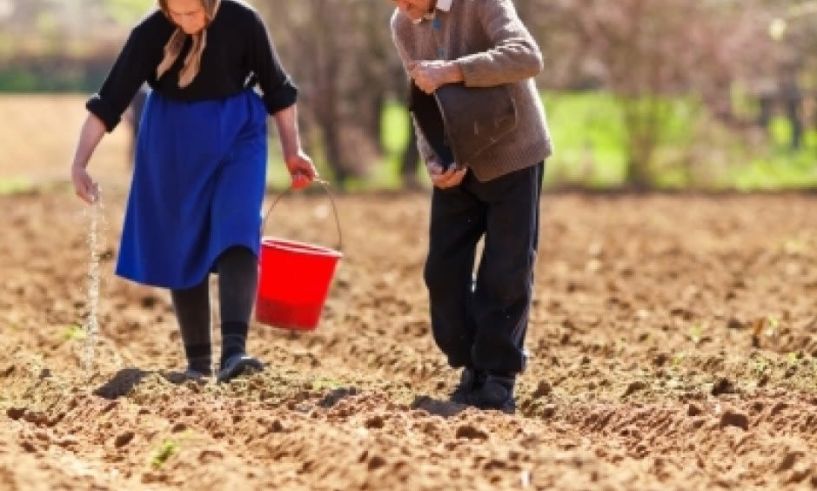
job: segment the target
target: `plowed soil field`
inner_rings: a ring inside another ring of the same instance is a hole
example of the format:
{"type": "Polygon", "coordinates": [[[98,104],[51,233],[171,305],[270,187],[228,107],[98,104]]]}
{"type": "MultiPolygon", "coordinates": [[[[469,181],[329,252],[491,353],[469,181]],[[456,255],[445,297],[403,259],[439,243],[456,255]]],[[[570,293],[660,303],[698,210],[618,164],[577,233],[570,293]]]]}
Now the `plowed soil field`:
{"type": "MultiPolygon", "coordinates": [[[[541,247],[536,272],[536,295],[527,344],[533,358],[518,387],[519,412],[514,416],[460,408],[444,401],[458,378],[433,345],[422,278],[429,198],[427,193],[351,195],[338,197],[346,256],[341,263],[318,331],[299,334],[254,324],[249,349],[268,364],[268,370],[224,385],[177,381],[184,355],[167,293],[128,283],[112,274],[127,187],[108,186],[100,216],[100,260],[99,333],[94,341],[83,330],[89,314],[89,228],[93,213],[63,187],[0,197],[0,489],[408,489],[817,489],[817,198],[806,195],[606,195],[550,194],[544,196],[541,247]],[[93,346],[93,366],[83,369],[84,351],[93,346]]],[[[267,233],[330,245],[337,239],[328,202],[320,192],[287,197],[274,212],[267,233]]]]}
{"type": "MultiPolygon", "coordinates": [[[[532,359],[518,386],[518,413],[514,416],[457,407],[444,401],[458,378],[432,344],[423,279],[429,194],[339,196],[344,254],[318,331],[299,334],[254,324],[249,349],[268,364],[267,371],[227,384],[179,382],[183,353],[167,292],[131,284],[112,275],[127,188],[127,128],[124,124],[103,142],[90,169],[103,185],[103,207],[96,212],[81,204],[64,184],[74,141],[84,116],[82,96],[4,96],[0,108],[6,124],[0,134],[0,394],[0,490],[107,489],[221,489],[416,490],[561,489],[565,490],[816,489],[817,477],[817,195],[615,195],[547,194],[542,201],[543,224],[536,275],[536,296],[527,343],[532,359]],[[97,212],[98,304],[90,293],[91,223],[97,212]],[[100,329],[96,337],[87,337],[85,327],[95,308],[100,329]]],[[[288,197],[275,208],[266,233],[332,246],[338,240],[326,195],[318,192],[288,197]]]]}

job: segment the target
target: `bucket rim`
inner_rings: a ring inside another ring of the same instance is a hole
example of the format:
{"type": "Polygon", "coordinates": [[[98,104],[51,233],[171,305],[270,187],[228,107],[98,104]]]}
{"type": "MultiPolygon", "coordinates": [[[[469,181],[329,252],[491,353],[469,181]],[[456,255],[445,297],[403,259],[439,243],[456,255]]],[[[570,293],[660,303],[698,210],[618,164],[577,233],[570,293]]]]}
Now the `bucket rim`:
{"type": "Polygon", "coordinates": [[[270,247],[274,246],[279,249],[285,250],[291,252],[307,252],[311,254],[335,258],[343,258],[343,253],[337,250],[328,247],[272,236],[264,236],[261,240],[262,249],[265,245],[270,247]]]}

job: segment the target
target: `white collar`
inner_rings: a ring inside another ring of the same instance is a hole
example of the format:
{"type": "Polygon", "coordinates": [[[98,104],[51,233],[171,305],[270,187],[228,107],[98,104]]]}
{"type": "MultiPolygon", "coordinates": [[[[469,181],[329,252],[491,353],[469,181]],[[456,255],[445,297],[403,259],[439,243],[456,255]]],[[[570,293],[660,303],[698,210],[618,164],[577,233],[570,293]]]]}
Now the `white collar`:
{"type": "Polygon", "coordinates": [[[453,1],[454,0],[438,0],[437,3],[436,8],[437,10],[441,10],[446,12],[450,11],[453,1]]]}

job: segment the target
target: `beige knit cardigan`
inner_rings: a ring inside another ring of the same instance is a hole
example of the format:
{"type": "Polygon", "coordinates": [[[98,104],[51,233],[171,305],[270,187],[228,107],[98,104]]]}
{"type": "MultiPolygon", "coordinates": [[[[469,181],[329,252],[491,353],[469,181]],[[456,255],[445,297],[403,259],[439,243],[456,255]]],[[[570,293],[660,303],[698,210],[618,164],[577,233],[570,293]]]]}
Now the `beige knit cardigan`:
{"type": "MultiPolygon", "coordinates": [[[[465,87],[486,87],[508,84],[517,109],[518,124],[515,129],[469,162],[458,162],[469,167],[480,181],[487,181],[539,163],[552,154],[552,147],[544,109],[533,79],[544,68],[541,51],[533,38],[519,18],[511,0],[453,0],[449,11],[437,10],[434,20],[428,19],[416,24],[396,9],[391,21],[392,36],[405,68],[412,61],[444,59],[456,62],[462,70],[465,87]]],[[[422,157],[428,160],[436,156],[423,136],[418,131],[418,146],[422,157]]]]}

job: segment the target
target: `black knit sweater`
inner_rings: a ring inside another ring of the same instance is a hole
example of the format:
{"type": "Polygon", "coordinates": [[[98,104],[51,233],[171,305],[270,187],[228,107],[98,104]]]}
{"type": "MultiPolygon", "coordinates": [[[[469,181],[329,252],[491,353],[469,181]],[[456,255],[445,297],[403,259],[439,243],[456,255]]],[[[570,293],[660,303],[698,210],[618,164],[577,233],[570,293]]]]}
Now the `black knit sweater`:
{"type": "Polygon", "coordinates": [[[134,28],[100,91],[88,100],[86,107],[103,121],[108,131],[112,131],[119,122],[123,113],[140,87],[146,82],[157,92],[170,98],[185,101],[196,101],[228,97],[256,84],[260,87],[268,113],[273,114],[294,104],[297,96],[296,88],[282,67],[261,18],[252,8],[238,0],[222,0],[219,10],[207,29],[207,44],[202,56],[200,71],[191,84],[183,89],[178,86],[178,77],[191,44],[189,37],[174,66],[160,78],[156,78],[156,71],[164,56],[163,48],[177,27],[159,10],[151,13],[134,28]]]}

